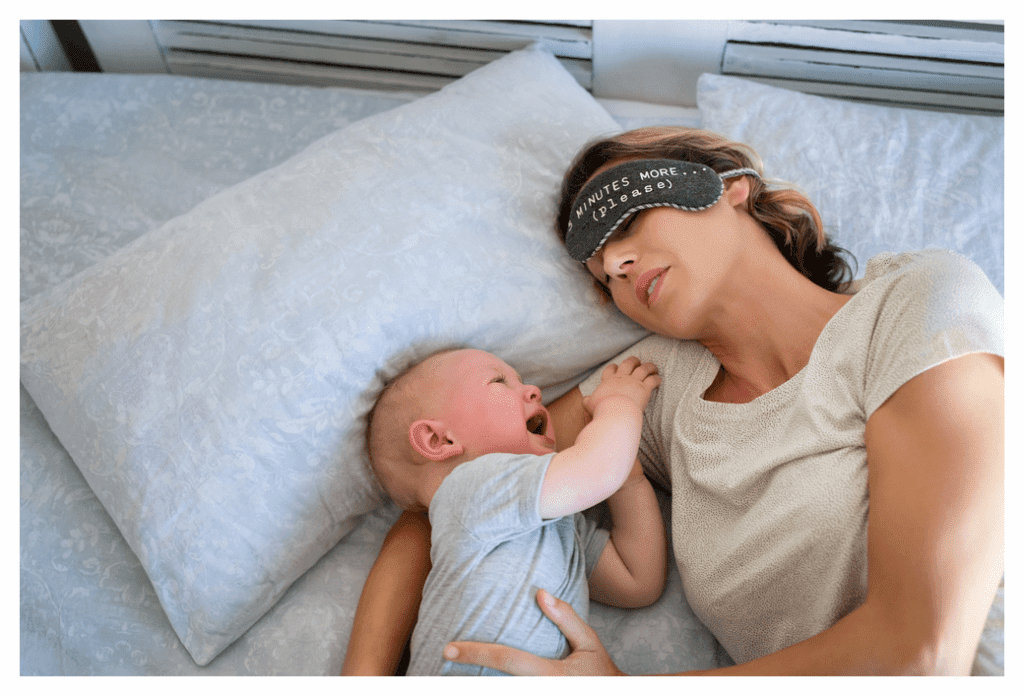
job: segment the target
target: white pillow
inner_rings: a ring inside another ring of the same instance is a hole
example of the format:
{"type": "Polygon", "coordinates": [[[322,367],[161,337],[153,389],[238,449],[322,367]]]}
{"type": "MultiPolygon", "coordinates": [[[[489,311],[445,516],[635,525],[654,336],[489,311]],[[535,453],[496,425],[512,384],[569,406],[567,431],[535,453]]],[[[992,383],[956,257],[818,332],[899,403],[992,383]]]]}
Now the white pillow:
{"type": "Polygon", "coordinates": [[[934,247],[956,250],[976,262],[1002,294],[1004,263],[1003,188],[1004,118],[876,106],[809,95],[733,77],[705,74],[699,79],[697,98],[703,127],[752,146],[763,158],[767,177],[786,180],[802,188],[816,205],[834,241],[855,254],[861,273],[870,257],[882,251],[903,251],[934,247]]]}
{"type": "Polygon", "coordinates": [[[646,333],[597,300],[587,276],[565,253],[553,230],[557,190],[564,170],[579,147],[592,136],[618,130],[615,122],[550,54],[530,48],[489,64],[436,94],[352,125],[322,139],[283,164],[226,190],[52,290],[22,303],[21,380],[145,567],[172,625],[197,664],[206,664],[257,620],[292,583],[352,528],[354,519],[383,500],[364,459],[362,419],[380,385],[379,369],[390,373],[411,356],[441,344],[465,343],[495,352],[540,386],[557,385],[546,398],[565,391],[586,371],[638,340],[646,333]]]}

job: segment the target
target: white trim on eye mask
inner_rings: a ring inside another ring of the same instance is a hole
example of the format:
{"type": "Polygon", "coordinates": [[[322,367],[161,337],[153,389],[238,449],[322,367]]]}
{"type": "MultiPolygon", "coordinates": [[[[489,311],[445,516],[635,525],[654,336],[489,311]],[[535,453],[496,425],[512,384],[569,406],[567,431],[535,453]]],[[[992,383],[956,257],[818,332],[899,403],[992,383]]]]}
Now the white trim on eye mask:
{"type": "Polygon", "coordinates": [[[678,160],[659,159],[655,160],[633,160],[616,166],[591,179],[576,196],[570,214],[566,236],[566,246],[572,258],[585,264],[608,240],[626,219],[635,212],[656,207],[669,207],[689,211],[700,211],[711,207],[722,197],[725,179],[748,174],[760,178],[760,174],[750,167],[731,170],[719,174],[706,165],[678,160]],[[611,218],[610,213],[617,208],[622,208],[615,219],[611,218]],[[573,225],[574,216],[578,223],[573,225]]]}

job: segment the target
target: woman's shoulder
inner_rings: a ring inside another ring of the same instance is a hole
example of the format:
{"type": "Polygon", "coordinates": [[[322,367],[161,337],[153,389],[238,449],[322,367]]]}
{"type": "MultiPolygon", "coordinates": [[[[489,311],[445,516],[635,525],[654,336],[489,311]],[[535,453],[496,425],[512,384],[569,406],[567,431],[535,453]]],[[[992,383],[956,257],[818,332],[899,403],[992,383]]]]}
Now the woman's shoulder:
{"type": "Polygon", "coordinates": [[[858,281],[855,294],[862,296],[860,304],[863,308],[873,307],[882,314],[894,314],[904,322],[912,315],[925,315],[934,319],[972,315],[1002,321],[1003,299],[992,283],[978,265],[969,259],[952,251],[941,249],[926,249],[920,251],[878,254],[868,261],[864,277],[858,281]]]}
{"type": "Polygon", "coordinates": [[[865,398],[866,413],[870,413],[908,379],[946,360],[974,352],[1003,353],[1003,299],[981,269],[970,260],[954,252],[938,249],[875,256],[868,262],[863,283],[852,300],[844,307],[846,347],[849,354],[865,357],[861,363],[873,378],[865,382],[870,392],[865,398]]]}
{"type": "Polygon", "coordinates": [[[856,282],[857,289],[862,290],[873,284],[893,285],[903,287],[917,285],[940,286],[951,285],[964,287],[981,284],[994,287],[977,264],[965,257],[953,251],[935,248],[903,252],[886,252],[873,256],[868,260],[863,278],[856,282]]]}
{"type": "Polygon", "coordinates": [[[1003,299],[981,268],[969,259],[954,252],[942,249],[926,249],[920,251],[878,254],[868,261],[864,277],[855,285],[856,295],[862,295],[860,305],[865,308],[872,306],[879,312],[899,315],[922,314],[937,318],[969,315],[984,316],[1002,322],[1003,299]]]}

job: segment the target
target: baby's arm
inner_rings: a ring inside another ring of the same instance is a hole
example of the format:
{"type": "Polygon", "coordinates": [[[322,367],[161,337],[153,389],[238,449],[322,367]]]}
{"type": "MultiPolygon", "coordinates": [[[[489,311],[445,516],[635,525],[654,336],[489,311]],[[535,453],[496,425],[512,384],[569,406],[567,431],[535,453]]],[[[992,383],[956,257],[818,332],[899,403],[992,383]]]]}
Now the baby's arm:
{"type": "Polygon", "coordinates": [[[655,366],[650,363],[640,364],[639,358],[629,357],[619,365],[610,365],[605,368],[600,385],[583,403],[594,418],[582,429],[574,445],[556,454],[549,465],[540,494],[540,513],[543,518],[550,519],[581,511],[607,499],[623,486],[632,468],[638,450],[644,409],[652,391],[660,382],[655,366]]]}
{"type": "Polygon", "coordinates": [[[623,486],[607,500],[613,522],[610,537],[589,579],[590,595],[592,599],[613,606],[632,608],[647,606],[657,600],[662,594],[666,578],[667,562],[666,537],[663,520],[653,488],[643,473],[638,459],[623,486]]]}

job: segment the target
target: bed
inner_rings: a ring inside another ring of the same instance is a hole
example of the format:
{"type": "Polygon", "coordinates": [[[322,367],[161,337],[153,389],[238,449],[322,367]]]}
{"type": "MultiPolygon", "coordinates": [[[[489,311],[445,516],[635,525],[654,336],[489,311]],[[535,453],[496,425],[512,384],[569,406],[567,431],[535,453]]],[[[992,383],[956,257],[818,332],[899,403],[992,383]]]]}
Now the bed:
{"type": "MultiPolygon", "coordinates": [[[[550,228],[559,176],[576,149],[594,135],[656,123],[706,127],[755,146],[771,177],[802,183],[832,233],[862,264],[875,253],[935,246],[951,248],[975,260],[1003,293],[1003,118],[899,109],[821,98],[715,74],[700,78],[697,109],[594,99],[546,51],[516,51],[433,94],[287,86],[162,75],[23,73],[21,79],[20,665],[22,675],[338,675],[362,585],[398,510],[374,484],[361,453],[361,419],[381,381],[407,360],[445,343],[470,343],[499,354],[554,399],[645,333],[596,300],[592,285],[560,250],[550,228]]],[[[732,663],[690,610],[673,563],[665,595],[652,607],[628,612],[594,604],[590,621],[626,672],[668,672],[732,663]]],[[[974,666],[977,675],[1003,675],[1003,586],[993,604],[974,666]]]]}

